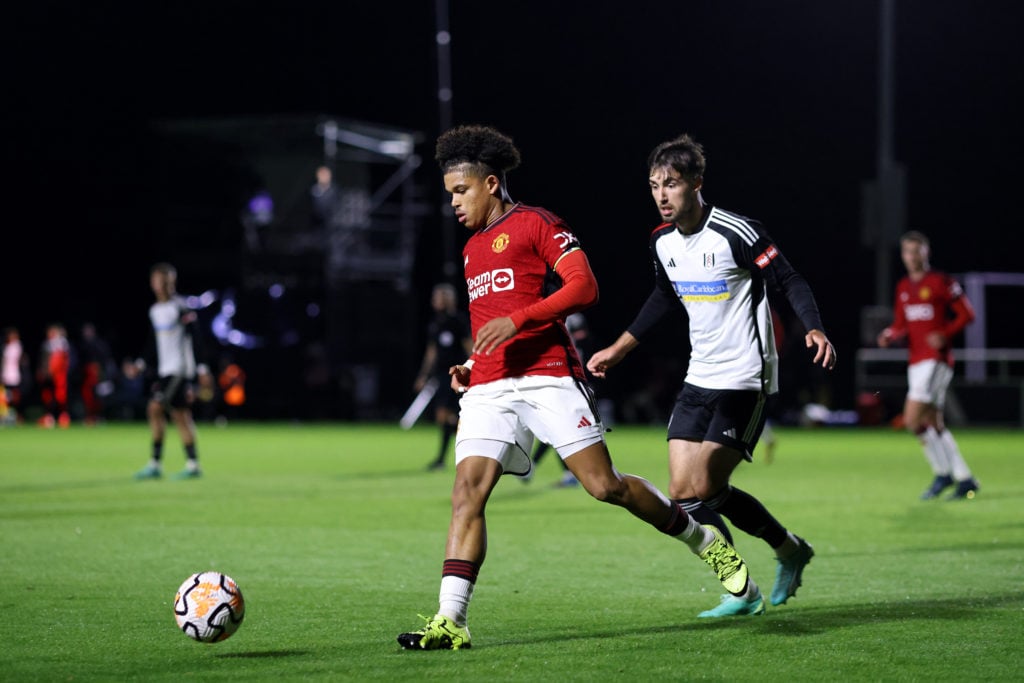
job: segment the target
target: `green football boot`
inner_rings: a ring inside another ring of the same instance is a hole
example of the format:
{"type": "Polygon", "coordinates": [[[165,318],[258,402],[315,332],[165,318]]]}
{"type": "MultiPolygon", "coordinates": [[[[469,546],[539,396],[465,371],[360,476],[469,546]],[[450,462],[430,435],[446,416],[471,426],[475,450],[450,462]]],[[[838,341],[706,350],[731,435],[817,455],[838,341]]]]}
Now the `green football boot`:
{"type": "Polygon", "coordinates": [[[397,638],[398,643],[405,649],[414,650],[448,649],[452,650],[467,649],[471,647],[470,633],[465,626],[461,627],[447,617],[439,614],[430,619],[419,615],[428,622],[425,627],[416,631],[400,634],[397,638]]]}

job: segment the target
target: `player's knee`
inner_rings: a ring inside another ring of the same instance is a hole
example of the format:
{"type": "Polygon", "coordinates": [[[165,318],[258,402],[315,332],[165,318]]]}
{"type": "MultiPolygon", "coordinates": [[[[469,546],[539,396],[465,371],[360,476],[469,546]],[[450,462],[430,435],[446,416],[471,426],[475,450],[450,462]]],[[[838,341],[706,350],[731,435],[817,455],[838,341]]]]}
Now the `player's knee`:
{"type": "Polygon", "coordinates": [[[594,478],[584,483],[585,488],[592,497],[601,502],[617,505],[623,505],[628,497],[628,487],[625,481],[621,477],[617,477],[610,475],[594,478]]]}
{"type": "Polygon", "coordinates": [[[452,513],[457,516],[474,516],[482,514],[484,505],[489,493],[480,486],[467,481],[457,479],[453,488],[451,496],[452,513]]]}

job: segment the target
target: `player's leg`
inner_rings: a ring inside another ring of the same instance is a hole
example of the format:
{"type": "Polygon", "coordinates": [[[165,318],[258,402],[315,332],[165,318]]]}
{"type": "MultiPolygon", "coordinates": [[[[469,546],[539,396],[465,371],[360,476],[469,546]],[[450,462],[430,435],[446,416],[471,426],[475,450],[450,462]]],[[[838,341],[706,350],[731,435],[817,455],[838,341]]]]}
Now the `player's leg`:
{"type": "MultiPolygon", "coordinates": [[[[703,524],[710,524],[717,527],[730,544],[734,544],[730,529],[720,514],[706,504],[698,494],[693,477],[694,472],[706,472],[706,466],[701,464],[700,456],[702,441],[671,437],[668,441],[670,482],[669,489],[669,496],[693,517],[703,524]]],[[[731,471],[719,474],[723,481],[727,481],[731,471]]],[[[714,486],[706,486],[702,489],[716,490],[714,486]]]]}
{"type": "Polygon", "coordinates": [[[157,380],[152,393],[146,405],[146,414],[151,436],[151,456],[148,465],[134,475],[138,479],[154,479],[162,476],[162,459],[167,420],[167,408],[164,389],[166,381],[162,378],[157,380]]]}
{"type": "Polygon", "coordinates": [[[604,430],[589,386],[567,378],[540,379],[531,389],[521,385],[519,394],[525,404],[521,414],[529,429],[545,442],[551,443],[568,468],[588,493],[597,500],[625,508],[630,513],[666,534],[683,542],[712,568],[725,588],[732,594],[746,596],[757,592],[756,584],[749,579],[747,568],[742,559],[715,528],[702,525],[643,478],[618,472],[613,464],[604,439],[604,430]]]}
{"type": "MultiPolygon", "coordinates": [[[[706,468],[697,464],[701,447],[714,413],[707,407],[708,393],[690,385],[685,385],[676,398],[670,418],[668,432],[669,496],[700,523],[714,525],[732,545],[734,541],[730,529],[720,514],[706,505],[695,489],[693,478],[694,472],[703,472],[706,468]]],[[[720,474],[727,482],[731,470],[720,474]]]]}
{"type": "Polygon", "coordinates": [[[934,387],[934,427],[938,437],[939,445],[945,453],[950,470],[955,483],[955,489],[947,498],[948,500],[971,499],[978,493],[979,486],[964,458],[955,439],[945,423],[944,414],[945,398],[952,379],[953,371],[948,365],[941,364],[934,387]]]}
{"type": "Polygon", "coordinates": [[[186,456],[185,468],[174,477],[180,479],[197,478],[201,476],[201,472],[198,461],[197,442],[197,433],[194,418],[191,408],[187,404],[179,406],[172,407],[171,414],[176,426],[186,456]]]}
{"type": "MultiPolygon", "coordinates": [[[[686,385],[681,393],[678,404],[685,409],[699,406],[703,414],[708,416],[704,441],[697,447],[678,448],[677,439],[670,440],[670,467],[677,492],[702,500],[707,507],[723,516],[737,528],[752,536],[763,539],[773,550],[777,559],[776,576],[771,595],[772,605],[782,604],[795,594],[802,581],[802,572],[813,556],[813,550],[807,542],[787,530],[756,497],[730,485],[731,474],[741,462],[751,460],[765,420],[766,396],[757,391],[710,391],[686,385]]],[[[691,419],[689,428],[683,419],[676,428],[674,412],[670,436],[691,432],[698,420],[691,419]]],[[[728,609],[724,602],[720,608],[728,609]]]]}
{"type": "Polygon", "coordinates": [[[457,439],[455,451],[456,468],[451,500],[452,510],[442,572],[438,611],[423,628],[398,635],[398,642],[405,650],[470,648],[470,636],[467,626],[467,611],[480,568],[485,558],[487,546],[485,515],[486,501],[502,473],[522,474],[530,470],[529,448],[534,438],[520,423],[503,390],[509,381],[504,380],[472,388],[462,399],[460,413],[461,429],[457,439]]]}
{"type": "MultiPolygon", "coordinates": [[[[502,451],[513,446],[496,441],[482,442],[482,448],[488,455],[457,456],[456,474],[451,497],[452,509],[443,565],[437,613],[419,630],[400,634],[397,641],[406,649],[460,649],[470,647],[471,642],[467,624],[467,612],[479,571],[485,559],[487,546],[485,512],[486,503],[502,472],[502,451]]],[[[472,442],[464,444],[464,449],[473,447],[472,442]]]]}
{"type": "Polygon", "coordinates": [[[948,455],[936,428],[938,417],[936,391],[946,373],[942,370],[948,366],[933,360],[926,360],[907,366],[908,390],[904,405],[903,417],[906,429],[918,439],[926,459],[933,473],[933,481],[920,497],[925,500],[935,498],[945,489],[953,485],[952,468],[948,455]]]}
{"type": "MultiPolygon", "coordinates": [[[[701,524],[678,505],[666,497],[644,478],[620,473],[613,466],[605,444],[601,441],[590,445],[565,457],[565,462],[587,492],[597,500],[622,507],[660,531],[683,542],[710,566],[731,596],[745,607],[745,611],[733,610],[729,614],[759,614],[763,612],[763,601],[756,583],[750,577],[744,561],[714,526],[701,524]]],[[[707,614],[703,616],[724,616],[725,614],[707,614]]]]}

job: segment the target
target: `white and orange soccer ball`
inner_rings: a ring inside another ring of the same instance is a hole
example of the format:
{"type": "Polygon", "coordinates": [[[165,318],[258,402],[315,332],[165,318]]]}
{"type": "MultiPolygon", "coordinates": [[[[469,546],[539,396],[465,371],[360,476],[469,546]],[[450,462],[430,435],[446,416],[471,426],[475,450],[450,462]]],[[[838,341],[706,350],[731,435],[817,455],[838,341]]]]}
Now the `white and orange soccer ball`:
{"type": "Polygon", "coordinates": [[[179,587],[174,600],[174,613],[179,628],[188,636],[198,641],[208,643],[218,642],[226,639],[236,632],[244,619],[245,605],[241,591],[235,581],[227,575],[212,571],[193,574],[179,587]]]}

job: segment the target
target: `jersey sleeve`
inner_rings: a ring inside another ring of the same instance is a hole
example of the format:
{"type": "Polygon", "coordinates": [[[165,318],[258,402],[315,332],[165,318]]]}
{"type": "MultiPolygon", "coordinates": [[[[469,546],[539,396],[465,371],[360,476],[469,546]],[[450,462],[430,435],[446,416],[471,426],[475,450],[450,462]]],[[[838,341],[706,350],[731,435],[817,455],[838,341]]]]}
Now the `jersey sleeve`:
{"type": "Polygon", "coordinates": [[[950,305],[950,309],[954,317],[945,324],[943,331],[946,337],[950,338],[962,331],[974,320],[975,316],[973,307],[957,281],[951,277],[946,276],[950,305]]]}
{"type": "Polygon", "coordinates": [[[655,283],[650,294],[631,324],[627,327],[627,331],[637,340],[642,341],[663,318],[678,307],[685,311],[668,278],[657,255],[655,248],[657,232],[651,237],[650,248],[653,265],[655,283]]]}
{"type": "Polygon", "coordinates": [[[762,277],[767,284],[784,295],[807,332],[813,329],[825,331],[812,290],[804,277],[796,271],[760,224],[751,223],[758,235],[757,239],[748,249],[745,244],[740,245],[737,261],[762,277]]]}
{"type": "Polygon", "coordinates": [[[182,302],[179,306],[181,324],[185,327],[186,333],[191,339],[194,358],[198,369],[202,372],[210,372],[211,364],[209,357],[209,350],[207,342],[202,332],[197,313],[182,302]]]}

